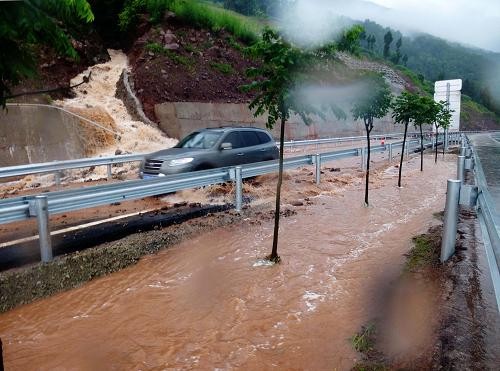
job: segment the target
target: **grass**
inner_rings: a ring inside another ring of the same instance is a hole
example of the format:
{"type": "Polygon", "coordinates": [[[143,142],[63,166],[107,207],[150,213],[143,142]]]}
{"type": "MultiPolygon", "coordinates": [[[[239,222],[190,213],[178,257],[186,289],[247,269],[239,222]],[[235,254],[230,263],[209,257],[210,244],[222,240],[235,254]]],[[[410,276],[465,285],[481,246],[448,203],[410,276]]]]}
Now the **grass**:
{"type": "Polygon", "coordinates": [[[213,69],[218,71],[225,75],[229,75],[234,73],[234,69],[233,68],[230,64],[214,62],[210,62],[210,65],[213,69]]]}
{"type": "Polygon", "coordinates": [[[184,48],[187,52],[192,53],[198,52],[198,49],[193,45],[189,43],[186,44],[182,46],[184,47],[184,48]]]}
{"type": "Polygon", "coordinates": [[[429,81],[424,79],[408,68],[404,66],[392,64],[393,68],[397,69],[399,71],[409,78],[413,85],[417,86],[420,90],[427,93],[431,95],[433,95],[434,91],[434,87],[432,83],[429,81]]]}
{"type": "Polygon", "coordinates": [[[170,50],[165,48],[161,45],[155,42],[151,42],[145,45],[145,50],[150,51],[156,54],[164,55],[171,59],[174,63],[186,66],[186,67],[191,68],[194,66],[194,62],[189,58],[178,54],[170,50]]]}
{"type": "Polygon", "coordinates": [[[235,13],[206,4],[187,0],[185,1],[177,1],[172,4],[171,9],[176,15],[180,19],[196,27],[209,29],[215,32],[225,30],[247,44],[251,44],[257,41],[260,27],[256,24],[235,13]]]}
{"type": "Polygon", "coordinates": [[[374,324],[368,324],[367,326],[363,326],[360,332],[354,335],[350,340],[352,345],[355,350],[361,353],[367,353],[372,350],[375,344],[375,339],[376,329],[374,324]]]}
{"type": "Polygon", "coordinates": [[[440,241],[437,241],[436,236],[428,234],[423,234],[413,238],[414,246],[411,250],[407,256],[407,260],[405,268],[406,271],[415,271],[421,269],[421,268],[435,265],[438,262],[439,246],[440,241]]]}
{"type": "Polygon", "coordinates": [[[194,27],[208,29],[214,32],[218,32],[224,30],[230,33],[239,40],[247,44],[252,44],[257,41],[263,27],[263,23],[255,18],[246,17],[233,11],[227,10],[210,3],[196,0],[136,0],[130,2],[119,15],[121,30],[126,30],[137,24],[139,14],[149,14],[149,19],[151,23],[158,23],[162,21],[162,16],[166,9],[176,14],[176,18],[194,27]]]}

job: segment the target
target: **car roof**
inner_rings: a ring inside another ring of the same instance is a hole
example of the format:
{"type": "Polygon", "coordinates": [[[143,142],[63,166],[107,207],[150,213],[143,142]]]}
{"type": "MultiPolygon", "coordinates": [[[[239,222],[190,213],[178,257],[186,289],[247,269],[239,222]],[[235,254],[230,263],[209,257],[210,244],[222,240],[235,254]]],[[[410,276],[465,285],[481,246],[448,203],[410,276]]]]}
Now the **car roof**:
{"type": "Polygon", "coordinates": [[[258,131],[262,131],[267,133],[267,130],[265,129],[255,127],[241,126],[224,126],[226,127],[208,128],[202,129],[199,131],[222,131],[227,132],[225,131],[240,130],[246,130],[253,131],[257,130],[258,131]]]}

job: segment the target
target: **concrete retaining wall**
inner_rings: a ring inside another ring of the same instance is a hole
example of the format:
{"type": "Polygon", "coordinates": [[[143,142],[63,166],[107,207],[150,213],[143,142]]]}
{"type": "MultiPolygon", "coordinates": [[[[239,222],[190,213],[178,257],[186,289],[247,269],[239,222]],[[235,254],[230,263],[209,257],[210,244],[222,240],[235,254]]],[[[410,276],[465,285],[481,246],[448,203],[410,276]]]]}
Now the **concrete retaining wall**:
{"type": "MultiPolygon", "coordinates": [[[[176,102],[174,103],[163,103],[155,106],[155,113],[159,121],[160,128],[169,136],[175,138],[181,138],[195,130],[208,127],[233,126],[250,126],[265,127],[266,116],[255,118],[246,104],[205,103],[189,102],[176,102]]],[[[325,121],[320,118],[315,118],[310,126],[305,125],[300,117],[294,115],[287,123],[285,136],[287,140],[312,139],[328,137],[356,136],[365,134],[363,122],[355,121],[350,117],[346,120],[339,120],[329,115],[325,121]]],[[[391,116],[376,121],[373,133],[386,133],[399,131],[399,127],[395,128],[391,116]]],[[[272,132],[275,137],[279,138],[279,124],[272,132]]]]}
{"type": "Polygon", "coordinates": [[[49,106],[21,106],[9,105],[7,111],[0,109],[0,167],[57,160],[77,159],[85,156],[85,144],[80,129],[79,119],[65,112],[49,106]]]}

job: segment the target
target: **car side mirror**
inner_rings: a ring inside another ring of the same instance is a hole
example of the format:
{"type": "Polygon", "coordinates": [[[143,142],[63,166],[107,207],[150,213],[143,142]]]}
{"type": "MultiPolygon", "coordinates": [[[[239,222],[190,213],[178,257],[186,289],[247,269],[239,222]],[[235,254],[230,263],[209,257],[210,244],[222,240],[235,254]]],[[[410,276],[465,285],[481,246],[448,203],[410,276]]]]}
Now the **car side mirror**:
{"type": "Polygon", "coordinates": [[[220,149],[223,150],[231,150],[232,148],[232,144],[228,142],[225,142],[221,144],[220,149]]]}

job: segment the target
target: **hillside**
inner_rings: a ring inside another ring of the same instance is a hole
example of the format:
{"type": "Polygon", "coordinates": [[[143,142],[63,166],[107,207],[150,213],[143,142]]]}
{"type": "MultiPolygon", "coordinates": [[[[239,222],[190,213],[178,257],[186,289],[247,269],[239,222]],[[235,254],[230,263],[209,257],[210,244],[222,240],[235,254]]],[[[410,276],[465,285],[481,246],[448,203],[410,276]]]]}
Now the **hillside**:
{"type": "Polygon", "coordinates": [[[394,38],[391,47],[391,60],[396,54],[396,43],[401,37],[402,43],[400,51],[401,57],[406,55],[408,59],[406,63],[401,58],[399,63],[403,64],[422,78],[431,81],[459,78],[463,80],[463,93],[500,115],[500,77],[498,73],[500,69],[500,54],[457,44],[426,34],[419,34],[409,37],[396,30],[382,26],[369,20],[362,22],[356,22],[364,26],[366,35],[375,37],[375,42],[371,48],[366,39],[361,43],[366,54],[382,58],[384,46],[384,36],[389,30],[394,38]]]}
{"type": "MultiPolygon", "coordinates": [[[[70,79],[90,65],[105,61],[108,57],[105,48],[118,46],[125,50],[129,58],[129,66],[136,93],[142,104],[146,114],[152,121],[158,121],[154,111],[155,104],[167,102],[247,103],[253,95],[241,91],[240,86],[249,82],[245,75],[246,69],[256,63],[245,55],[244,48],[255,40],[263,21],[226,10],[206,2],[189,1],[172,3],[171,8],[156,16],[145,8],[129,13],[116,13],[122,9],[116,6],[120,1],[111,1],[115,7],[104,7],[94,2],[99,8],[93,28],[82,36],[81,30],[73,34],[74,44],[82,57],[78,63],[57,56],[49,50],[40,52],[39,78],[23,81],[13,92],[28,91],[69,84],[70,79]],[[127,29],[121,29],[116,23],[126,18],[127,29]]],[[[438,78],[464,78],[464,92],[472,97],[464,97],[462,120],[462,129],[469,130],[479,128],[497,129],[500,122],[499,117],[478,102],[485,98],[477,90],[482,78],[476,71],[491,69],[500,58],[496,54],[468,48],[426,35],[408,38],[393,30],[394,40],[403,37],[402,53],[408,56],[407,67],[381,58],[383,36],[389,29],[367,20],[362,22],[366,35],[373,35],[377,41],[371,49],[365,39],[361,41],[362,53],[361,58],[339,66],[340,73],[331,79],[335,82],[345,82],[354,79],[360,64],[366,69],[384,73],[389,80],[399,80],[405,82],[400,86],[432,93],[432,81],[438,78]]],[[[71,92],[63,91],[52,95],[54,99],[71,92]]],[[[20,100],[41,101],[30,96],[20,100]]]]}

